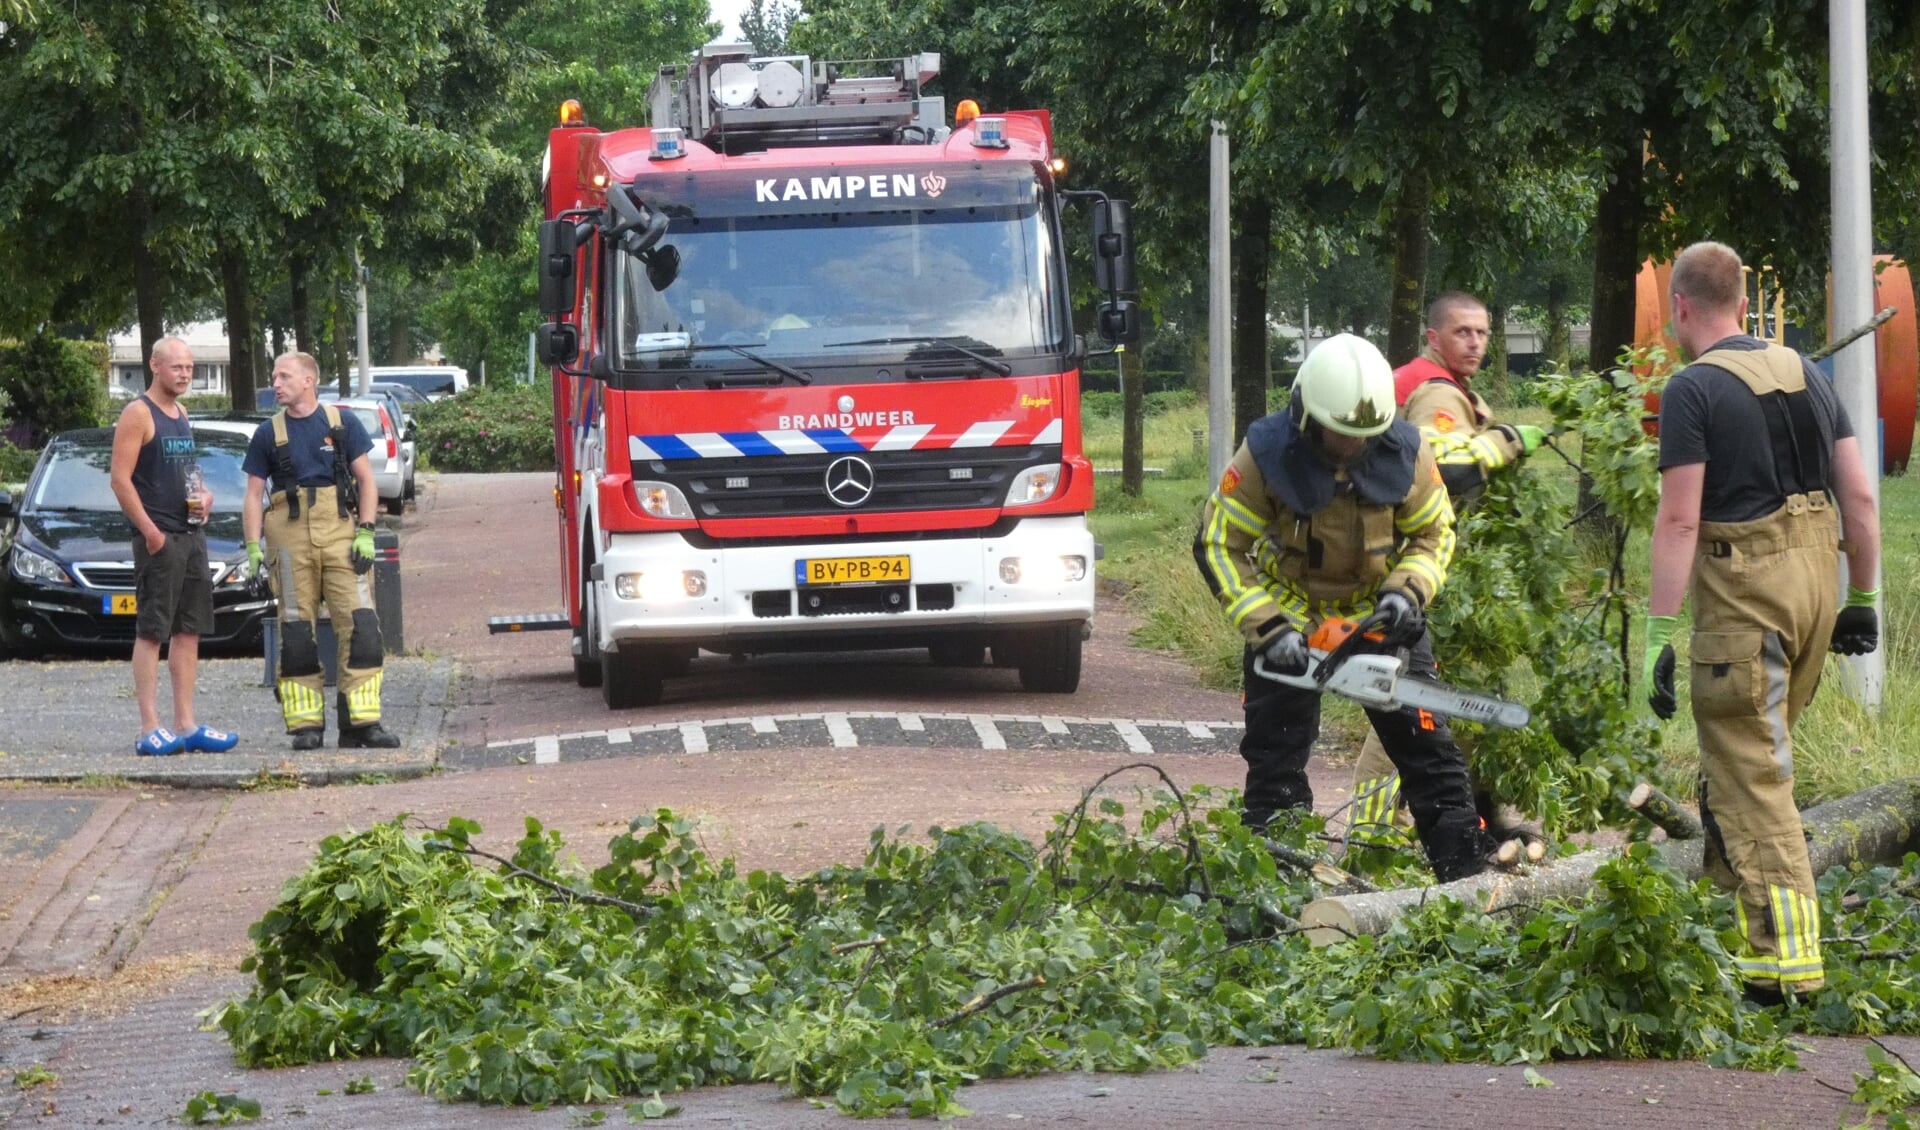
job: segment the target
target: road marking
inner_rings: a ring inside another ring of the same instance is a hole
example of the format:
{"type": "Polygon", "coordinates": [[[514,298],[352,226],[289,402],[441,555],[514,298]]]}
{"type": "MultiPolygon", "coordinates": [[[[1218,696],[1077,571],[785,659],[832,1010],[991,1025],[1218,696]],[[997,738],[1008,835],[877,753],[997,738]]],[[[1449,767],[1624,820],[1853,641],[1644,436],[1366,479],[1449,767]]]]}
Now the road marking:
{"type": "Polygon", "coordinates": [[[857,747],[859,743],[845,713],[827,713],[823,717],[833,744],[837,748],[857,747]]]}
{"type": "Polygon", "coordinates": [[[1116,720],[1111,724],[1132,753],[1148,754],[1155,752],[1154,748],[1135,724],[1125,721],[1116,720]]]}
{"type": "Polygon", "coordinates": [[[1006,714],[1006,713],[832,712],[653,723],[606,730],[491,741],[486,748],[501,750],[530,750],[534,764],[558,763],[561,743],[599,738],[608,745],[628,746],[632,755],[664,752],[656,735],[678,736],[681,749],[687,754],[712,753],[712,728],[750,725],[755,734],[784,736],[777,746],[816,747],[819,738],[807,738],[804,730],[780,725],[786,722],[823,723],[833,748],[858,748],[862,743],[852,724],[853,719],[867,720],[884,727],[871,744],[892,744],[884,728],[889,721],[898,726],[903,745],[925,745],[928,719],[965,724],[972,730],[978,749],[999,751],[1036,744],[1030,729],[1010,743],[1005,726],[1039,726],[1047,737],[1038,748],[1073,749],[1077,735],[1096,748],[1112,742],[1089,729],[1117,735],[1130,754],[1151,754],[1164,752],[1231,753],[1244,722],[1092,718],[1006,714]],[[1158,750],[1148,732],[1158,735],[1169,748],[1158,750]]]}

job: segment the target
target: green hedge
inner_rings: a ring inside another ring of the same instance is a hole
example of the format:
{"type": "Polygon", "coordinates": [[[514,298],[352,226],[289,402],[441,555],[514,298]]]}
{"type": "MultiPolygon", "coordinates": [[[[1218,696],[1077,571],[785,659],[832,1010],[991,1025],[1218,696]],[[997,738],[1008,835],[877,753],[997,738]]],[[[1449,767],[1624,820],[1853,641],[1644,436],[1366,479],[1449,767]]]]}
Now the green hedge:
{"type": "Polygon", "coordinates": [[[0,392],[9,401],[7,439],[23,448],[37,447],[49,435],[71,428],[100,426],[108,419],[104,377],[108,352],[105,343],[64,339],[41,334],[25,341],[0,343],[0,392]]]}
{"type": "Polygon", "coordinates": [[[418,451],[432,469],[444,472],[484,472],[549,471],[555,468],[551,386],[544,378],[536,384],[501,384],[471,387],[459,395],[422,406],[416,413],[418,451]]]}

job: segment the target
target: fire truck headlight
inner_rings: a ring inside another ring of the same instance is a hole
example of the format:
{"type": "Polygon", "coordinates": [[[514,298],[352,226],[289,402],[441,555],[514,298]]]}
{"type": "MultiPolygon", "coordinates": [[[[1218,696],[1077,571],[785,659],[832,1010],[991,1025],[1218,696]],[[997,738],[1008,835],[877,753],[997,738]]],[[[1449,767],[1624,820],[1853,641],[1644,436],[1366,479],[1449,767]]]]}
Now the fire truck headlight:
{"type": "Polygon", "coordinates": [[[1028,584],[1037,587],[1046,587],[1083,581],[1087,574],[1087,561],[1083,555],[1063,555],[1058,557],[1042,556],[1025,559],[1018,557],[1003,558],[999,563],[998,572],[1002,583],[1010,585],[1028,584]]]}
{"type": "Polygon", "coordinates": [[[682,573],[682,587],[686,596],[690,598],[699,598],[706,594],[708,585],[706,574],[700,570],[687,570],[682,573]]]}
{"type": "Polygon", "coordinates": [[[637,504],[642,512],[650,517],[664,519],[690,519],[694,517],[685,495],[678,487],[668,483],[645,481],[633,483],[637,504]]]}
{"type": "Polygon", "coordinates": [[[1009,489],[1004,505],[1011,507],[1034,505],[1050,500],[1058,490],[1064,469],[1062,465],[1057,463],[1028,467],[1015,476],[1009,489]]]}

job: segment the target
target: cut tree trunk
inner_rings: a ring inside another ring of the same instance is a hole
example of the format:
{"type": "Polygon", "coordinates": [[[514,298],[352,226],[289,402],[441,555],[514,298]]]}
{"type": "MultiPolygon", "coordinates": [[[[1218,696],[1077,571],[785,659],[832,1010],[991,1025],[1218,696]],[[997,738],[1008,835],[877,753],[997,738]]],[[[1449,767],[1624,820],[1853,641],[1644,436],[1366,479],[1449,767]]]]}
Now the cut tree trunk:
{"type": "MultiPolygon", "coordinates": [[[[1552,900],[1577,900],[1590,896],[1594,871],[1620,855],[1617,848],[1580,853],[1519,874],[1494,871],[1446,884],[1322,898],[1307,904],[1300,917],[1311,944],[1324,947],[1356,936],[1383,934],[1399,917],[1439,897],[1473,903],[1488,912],[1515,906],[1537,905],[1552,900]]],[[[1870,864],[1897,863],[1912,846],[1920,826],[1920,778],[1908,778],[1874,787],[1844,798],[1822,804],[1802,812],[1812,871],[1816,877],[1831,868],[1857,862],[1870,864]]],[[[1702,839],[1658,844],[1668,863],[1691,880],[1703,876],[1702,839]]]]}
{"type": "Polygon", "coordinates": [[[1679,840],[1699,839],[1704,832],[1700,820],[1671,797],[1647,782],[1640,782],[1628,796],[1628,806],[1655,825],[1664,830],[1671,839],[1679,840]]]}

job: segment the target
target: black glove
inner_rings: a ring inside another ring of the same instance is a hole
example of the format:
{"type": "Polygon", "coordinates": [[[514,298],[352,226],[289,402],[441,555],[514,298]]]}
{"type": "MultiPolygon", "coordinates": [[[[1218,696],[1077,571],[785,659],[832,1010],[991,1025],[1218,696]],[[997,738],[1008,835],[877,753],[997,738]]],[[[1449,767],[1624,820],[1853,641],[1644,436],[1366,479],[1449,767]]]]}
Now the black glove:
{"type": "Polygon", "coordinates": [[[1663,646],[1655,661],[1649,686],[1648,699],[1655,714],[1663,721],[1671,719],[1677,711],[1677,699],[1674,680],[1675,676],[1676,657],[1672,645],[1663,646]]]}
{"type": "Polygon", "coordinates": [[[1375,606],[1379,629],[1389,647],[1409,646],[1418,640],[1424,629],[1424,617],[1412,599],[1397,590],[1382,593],[1375,606]]]}
{"type": "Polygon", "coordinates": [[[1836,654],[1855,656],[1871,653],[1878,648],[1878,629],[1876,612],[1872,606],[1848,606],[1841,609],[1836,620],[1829,649],[1836,654]]]}
{"type": "Polygon", "coordinates": [[[1269,670],[1277,674],[1288,675],[1303,675],[1307,672],[1309,657],[1307,639],[1299,630],[1286,626],[1267,644],[1262,653],[1269,670]]]}

